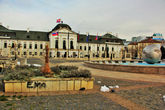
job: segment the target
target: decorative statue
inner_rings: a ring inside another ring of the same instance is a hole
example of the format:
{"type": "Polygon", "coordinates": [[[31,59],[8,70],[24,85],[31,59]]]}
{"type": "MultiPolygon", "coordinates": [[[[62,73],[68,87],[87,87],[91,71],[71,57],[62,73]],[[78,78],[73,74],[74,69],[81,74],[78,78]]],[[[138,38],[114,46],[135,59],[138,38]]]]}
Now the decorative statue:
{"type": "Polygon", "coordinates": [[[159,44],[154,44],[146,46],[143,50],[143,56],[142,56],[144,61],[145,61],[150,64],[158,63],[161,59],[162,54],[160,49],[161,47],[161,45],[159,44]]]}
{"type": "Polygon", "coordinates": [[[49,65],[49,49],[47,44],[45,48],[46,50],[45,62],[45,66],[43,68],[42,66],[42,71],[46,77],[53,77],[53,73],[52,73],[50,68],[49,65]]]}

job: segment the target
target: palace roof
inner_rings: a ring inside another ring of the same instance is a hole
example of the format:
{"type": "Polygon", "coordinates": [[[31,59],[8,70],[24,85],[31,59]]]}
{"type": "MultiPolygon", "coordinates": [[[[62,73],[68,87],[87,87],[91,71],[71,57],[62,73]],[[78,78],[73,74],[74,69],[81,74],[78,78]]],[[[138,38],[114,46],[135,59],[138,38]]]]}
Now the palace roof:
{"type": "Polygon", "coordinates": [[[135,42],[131,42],[127,45],[137,45],[139,43],[135,42]]]}
{"type": "Polygon", "coordinates": [[[66,24],[61,23],[57,25],[52,29],[52,31],[57,30],[61,28],[66,28],[70,30],[72,30],[70,26],[66,24]]]}
{"type": "MultiPolygon", "coordinates": [[[[44,41],[49,41],[49,35],[52,31],[64,28],[68,29],[68,30],[72,31],[71,27],[70,26],[66,24],[61,23],[57,25],[56,24],[55,28],[51,29],[53,30],[49,32],[34,31],[18,30],[12,30],[8,29],[1,25],[0,26],[0,34],[2,34],[2,36],[10,37],[11,39],[22,40],[27,40],[44,41]]],[[[123,45],[123,40],[109,33],[106,34],[102,36],[98,36],[98,38],[96,41],[96,35],[89,35],[89,37],[88,42],[91,43],[104,43],[106,42],[115,44],[116,43],[120,44],[118,45],[123,45]]],[[[83,34],[79,34],[79,38],[78,42],[81,43],[87,43],[87,35],[83,34]]]]}
{"type": "Polygon", "coordinates": [[[139,42],[137,43],[162,43],[159,41],[155,40],[151,38],[148,38],[139,42]]]}

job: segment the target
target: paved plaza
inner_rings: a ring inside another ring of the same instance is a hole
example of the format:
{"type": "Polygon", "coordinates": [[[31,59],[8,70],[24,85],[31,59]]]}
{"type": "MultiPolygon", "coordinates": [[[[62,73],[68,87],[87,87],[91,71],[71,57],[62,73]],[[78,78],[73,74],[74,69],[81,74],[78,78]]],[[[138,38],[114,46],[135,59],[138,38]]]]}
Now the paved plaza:
{"type": "MultiPolygon", "coordinates": [[[[120,72],[103,70],[86,67],[83,62],[61,61],[56,60],[52,60],[50,64],[51,66],[62,65],[70,65],[77,66],[81,69],[86,69],[90,70],[92,74],[95,79],[94,84],[94,90],[76,91],[56,92],[52,94],[47,94],[47,96],[43,95],[36,94],[28,96],[25,94],[4,94],[1,86],[0,99],[0,110],[30,110],[67,110],[161,110],[165,108],[164,102],[162,98],[164,94],[165,88],[165,76],[161,75],[144,74],[132,73],[120,72]],[[116,91],[112,93],[110,92],[105,93],[100,91],[100,87],[104,85],[109,86],[114,86],[118,84],[119,88],[113,89],[116,91]]],[[[33,58],[27,61],[33,64],[33,58]]],[[[43,60],[40,60],[39,63],[43,65],[43,60]]],[[[0,75],[1,80],[4,76],[0,75]]],[[[39,60],[38,58],[34,60],[39,60]]],[[[2,82],[1,85],[2,87],[2,82]]]]}

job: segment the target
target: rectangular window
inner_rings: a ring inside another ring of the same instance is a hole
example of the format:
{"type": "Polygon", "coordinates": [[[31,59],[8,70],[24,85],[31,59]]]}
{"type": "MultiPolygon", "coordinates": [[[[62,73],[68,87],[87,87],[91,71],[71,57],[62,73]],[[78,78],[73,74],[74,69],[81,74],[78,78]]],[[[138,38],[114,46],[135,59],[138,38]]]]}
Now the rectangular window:
{"type": "Polygon", "coordinates": [[[24,52],[24,55],[26,55],[26,52],[24,52]]]}
{"type": "Polygon", "coordinates": [[[29,52],[29,55],[32,55],[32,52],[29,52]]]}
{"type": "Polygon", "coordinates": [[[15,54],[13,50],[12,53],[13,56],[15,54]]]}
{"type": "Polygon", "coordinates": [[[56,40],[55,43],[55,48],[58,49],[58,40],[56,40]]]}
{"type": "Polygon", "coordinates": [[[20,52],[18,52],[18,55],[20,55],[20,52]]]}
{"type": "Polygon", "coordinates": [[[37,55],[37,52],[35,52],[35,55],[37,55]]]}
{"type": "Polygon", "coordinates": [[[29,49],[32,49],[32,44],[29,44],[29,49]]]}
{"type": "Polygon", "coordinates": [[[35,49],[37,49],[37,44],[35,44],[35,49]]]}
{"type": "Polygon", "coordinates": [[[10,48],[14,48],[14,43],[12,43],[12,47],[10,48]]]}
{"type": "Polygon", "coordinates": [[[86,50],[86,46],[84,46],[84,50],[86,50]]]}
{"type": "Polygon", "coordinates": [[[40,49],[43,49],[43,45],[41,43],[40,45],[40,49]]]}
{"type": "Polygon", "coordinates": [[[4,43],[4,48],[7,48],[7,43],[4,43]]]}
{"type": "Polygon", "coordinates": [[[91,47],[89,45],[88,50],[91,50],[91,47]]]}
{"type": "Polygon", "coordinates": [[[99,47],[97,47],[97,51],[99,51],[99,47]]]}
{"type": "Polygon", "coordinates": [[[26,44],[24,44],[24,49],[26,49],[26,44]]]}
{"type": "Polygon", "coordinates": [[[21,44],[19,42],[18,47],[19,48],[20,48],[21,44]]]}
{"type": "Polygon", "coordinates": [[[40,56],[42,56],[42,52],[40,52],[40,56]]]}
{"type": "Polygon", "coordinates": [[[80,46],[80,50],[82,50],[82,46],[80,46]]]}
{"type": "Polygon", "coordinates": [[[112,51],[114,51],[114,48],[112,46],[112,51]]]}
{"type": "Polygon", "coordinates": [[[104,51],[104,47],[102,47],[102,51],[104,51]]]}

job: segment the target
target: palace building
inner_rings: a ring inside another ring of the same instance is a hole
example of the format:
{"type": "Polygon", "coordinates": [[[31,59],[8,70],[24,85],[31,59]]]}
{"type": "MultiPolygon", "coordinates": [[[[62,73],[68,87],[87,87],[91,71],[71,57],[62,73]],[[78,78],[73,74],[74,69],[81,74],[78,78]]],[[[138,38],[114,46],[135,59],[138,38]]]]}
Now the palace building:
{"type": "Polygon", "coordinates": [[[0,25],[0,54],[1,56],[12,57],[41,57],[44,55],[45,51],[45,46],[48,45],[50,50],[50,54],[49,52],[50,57],[59,58],[83,58],[87,57],[92,58],[111,58],[109,59],[117,58],[121,58],[123,57],[122,50],[124,49],[123,40],[109,33],[106,33],[106,34],[102,36],[90,35],[81,34],[74,32],[70,26],[66,24],[60,23],[55,26],[50,32],[30,31],[29,29],[22,31],[24,30],[12,30],[0,25]]]}

